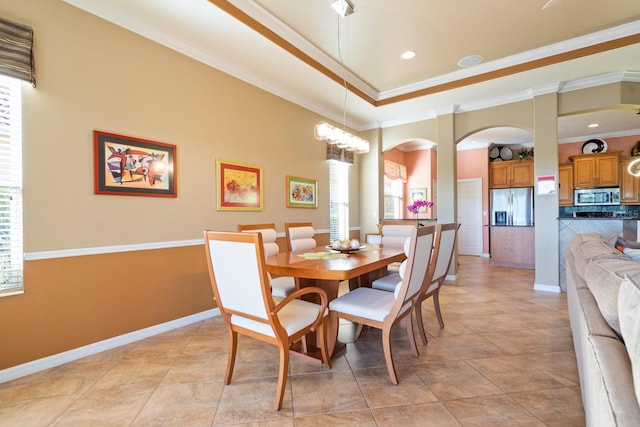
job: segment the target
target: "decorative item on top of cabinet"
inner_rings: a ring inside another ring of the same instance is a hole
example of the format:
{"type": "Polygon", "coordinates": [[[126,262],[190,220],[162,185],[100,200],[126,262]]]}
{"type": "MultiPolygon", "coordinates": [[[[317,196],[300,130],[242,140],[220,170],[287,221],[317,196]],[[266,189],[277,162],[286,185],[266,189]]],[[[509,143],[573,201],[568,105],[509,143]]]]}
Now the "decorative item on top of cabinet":
{"type": "Polygon", "coordinates": [[[534,147],[527,149],[526,148],[522,149],[517,153],[516,158],[520,161],[533,159],[534,155],[534,147]]]}
{"type": "Polygon", "coordinates": [[[558,168],[558,201],[560,206],[573,206],[574,187],[573,184],[573,164],[561,164],[558,168]]]}
{"type": "Polygon", "coordinates": [[[638,141],[637,141],[636,145],[632,148],[631,152],[631,156],[640,156],[640,140],[638,141]]]}
{"type": "Polygon", "coordinates": [[[510,160],[512,161],[492,162],[489,165],[489,181],[490,188],[532,187],[534,184],[533,161],[529,160],[510,160]]]}
{"type": "Polygon", "coordinates": [[[573,163],[573,168],[574,188],[616,187],[619,186],[619,159],[621,152],[610,152],[590,154],[575,155],[568,157],[573,163]]]}
{"type": "Polygon", "coordinates": [[[629,164],[636,159],[632,158],[620,157],[620,204],[637,204],[640,200],[640,187],[638,183],[639,178],[629,173],[628,168],[629,164]]]}

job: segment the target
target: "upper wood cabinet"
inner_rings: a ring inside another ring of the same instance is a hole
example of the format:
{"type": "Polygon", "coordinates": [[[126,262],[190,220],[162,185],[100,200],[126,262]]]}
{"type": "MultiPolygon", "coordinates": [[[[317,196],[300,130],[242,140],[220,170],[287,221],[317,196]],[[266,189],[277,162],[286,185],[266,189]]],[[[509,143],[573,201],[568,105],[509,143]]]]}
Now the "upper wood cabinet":
{"type": "Polygon", "coordinates": [[[573,164],[560,164],[558,170],[558,198],[560,206],[572,206],[574,199],[573,172],[573,164]]]}
{"type": "Polygon", "coordinates": [[[490,188],[528,187],[534,186],[534,178],[533,161],[529,160],[520,161],[518,160],[510,160],[512,161],[492,162],[489,165],[489,174],[490,188]]]}
{"type": "Polygon", "coordinates": [[[612,187],[618,187],[620,175],[619,170],[619,157],[621,152],[601,153],[569,156],[573,163],[573,180],[574,188],[612,187]]]}
{"type": "Polygon", "coordinates": [[[640,200],[640,187],[638,184],[639,178],[628,173],[627,169],[632,160],[637,158],[620,158],[620,204],[637,204],[640,200]]]}

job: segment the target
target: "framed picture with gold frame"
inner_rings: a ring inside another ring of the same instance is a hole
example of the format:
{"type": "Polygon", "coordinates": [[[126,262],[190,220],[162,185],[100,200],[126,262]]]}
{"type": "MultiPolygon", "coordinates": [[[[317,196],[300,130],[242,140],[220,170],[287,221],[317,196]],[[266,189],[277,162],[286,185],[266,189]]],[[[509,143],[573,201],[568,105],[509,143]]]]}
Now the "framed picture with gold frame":
{"type": "Polygon", "coordinates": [[[317,181],[313,179],[291,176],[286,176],[286,190],[287,194],[286,201],[286,206],[289,208],[318,208],[317,197],[317,181]]]}
{"type": "Polygon", "coordinates": [[[217,210],[221,211],[228,210],[257,211],[263,210],[263,167],[251,164],[216,159],[217,179],[217,210]]]}

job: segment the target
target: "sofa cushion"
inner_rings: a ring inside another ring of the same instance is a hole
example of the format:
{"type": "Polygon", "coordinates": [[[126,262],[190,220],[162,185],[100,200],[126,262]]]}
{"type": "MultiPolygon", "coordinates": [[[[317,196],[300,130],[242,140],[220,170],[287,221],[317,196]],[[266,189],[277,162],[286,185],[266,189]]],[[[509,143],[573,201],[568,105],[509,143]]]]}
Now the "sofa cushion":
{"type": "Polygon", "coordinates": [[[594,259],[604,259],[608,258],[621,259],[629,259],[624,254],[606,242],[600,237],[597,239],[585,238],[585,236],[589,236],[598,235],[594,233],[589,233],[585,235],[581,234],[574,238],[571,243],[571,251],[574,257],[576,270],[578,274],[585,278],[587,264],[594,259]]]}
{"type": "Polygon", "coordinates": [[[621,284],[619,291],[618,308],[621,333],[631,362],[636,396],[639,406],[640,404],[640,285],[640,273],[633,275],[628,275],[621,284]]]}
{"type": "Polygon", "coordinates": [[[583,317],[583,320],[587,335],[596,335],[610,338],[620,340],[620,336],[615,332],[604,318],[596,301],[589,289],[585,288],[576,290],[580,306],[580,311],[583,317]]]}
{"type": "Polygon", "coordinates": [[[594,297],[603,316],[607,322],[615,332],[621,335],[618,312],[618,295],[620,285],[626,274],[631,274],[640,272],[640,263],[635,261],[630,260],[626,259],[614,258],[600,258],[592,259],[588,264],[584,272],[584,277],[587,285],[594,297]]]}
{"type": "Polygon", "coordinates": [[[629,375],[631,371],[631,365],[624,345],[621,341],[599,336],[590,336],[591,347],[595,359],[594,364],[589,368],[593,370],[588,375],[597,377],[597,381],[590,381],[590,388],[603,388],[599,390],[594,390],[589,401],[591,406],[585,409],[587,416],[587,425],[600,426],[640,426],[640,409],[635,398],[633,378],[629,375]],[[611,419],[607,413],[611,410],[611,419]]]}

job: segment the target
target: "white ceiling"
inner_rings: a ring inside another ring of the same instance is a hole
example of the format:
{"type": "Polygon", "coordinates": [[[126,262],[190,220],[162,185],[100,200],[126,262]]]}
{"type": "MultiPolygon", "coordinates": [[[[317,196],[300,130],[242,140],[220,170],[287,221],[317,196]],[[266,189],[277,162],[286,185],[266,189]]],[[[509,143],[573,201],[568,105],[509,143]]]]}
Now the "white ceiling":
{"type": "MultiPolygon", "coordinates": [[[[355,13],[345,18],[338,17],[330,6],[330,0],[64,0],[71,4],[327,117],[359,130],[391,126],[434,117],[442,113],[467,111],[524,99],[531,99],[535,94],[572,90],[615,81],[640,81],[640,0],[554,0],[543,10],[546,0],[353,0],[355,13]],[[474,67],[461,68],[456,64],[462,57],[473,54],[482,55],[484,62],[474,67]],[[418,54],[413,60],[401,60],[399,54],[406,49],[414,49],[418,54]],[[602,43],[614,43],[612,50],[604,50],[602,43]]],[[[640,133],[640,115],[636,114],[634,104],[604,111],[559,118],[559,142],[579,141],[589,137],[640,133]],[[591,122],[601,123],[595,131],[585,127],[591,122]]],[[[467,142],[527,144],[533,142],[528,132],[495,128],[471,136],[467,142]]]]}

